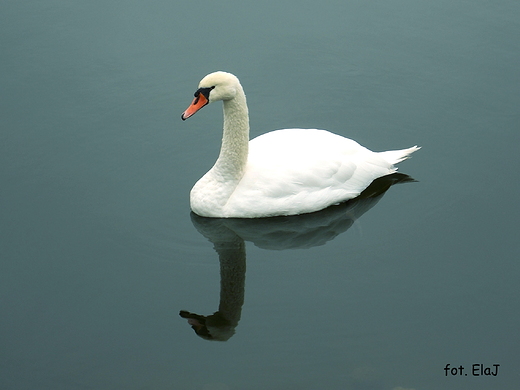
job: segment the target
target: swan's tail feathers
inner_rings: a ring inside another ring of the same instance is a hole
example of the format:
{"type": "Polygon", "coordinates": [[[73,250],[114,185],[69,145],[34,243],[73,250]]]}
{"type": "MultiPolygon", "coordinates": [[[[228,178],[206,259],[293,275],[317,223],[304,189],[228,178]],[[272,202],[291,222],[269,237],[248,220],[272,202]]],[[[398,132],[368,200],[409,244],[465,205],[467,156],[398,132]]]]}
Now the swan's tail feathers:
{"type": "Polygon", "coordinates": [[[420,149],[422,147],[414,146],[413,147],[406,149],[381,152],[379,154],[384,158],[390,163],[392,164],[396,164],[411,157],[411,154],[420,149]]]}

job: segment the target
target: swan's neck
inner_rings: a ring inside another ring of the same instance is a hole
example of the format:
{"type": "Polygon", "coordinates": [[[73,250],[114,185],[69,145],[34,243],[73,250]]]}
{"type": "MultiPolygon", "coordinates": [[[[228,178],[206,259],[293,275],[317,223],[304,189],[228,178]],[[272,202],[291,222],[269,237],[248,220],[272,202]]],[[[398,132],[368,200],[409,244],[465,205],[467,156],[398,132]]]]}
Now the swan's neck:
{"type": "Polygon", "coordinates": [[[245,94],[240,86],[234,99],[223,101],[224,123],[223,136],[220,154],[217,161],[214,166],[215,173],[225,182],[234,181],[239,181],[243,175],[247,161],[248,156],[249,134],[249,118],[245,94]]]}

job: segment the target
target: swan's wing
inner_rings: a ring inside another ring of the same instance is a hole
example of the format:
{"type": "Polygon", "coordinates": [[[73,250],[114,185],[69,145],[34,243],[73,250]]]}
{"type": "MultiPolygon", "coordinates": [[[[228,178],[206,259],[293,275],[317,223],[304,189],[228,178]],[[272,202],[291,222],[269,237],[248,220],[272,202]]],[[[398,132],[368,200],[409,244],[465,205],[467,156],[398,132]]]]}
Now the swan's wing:
{"type": "Polygon", "coordinates": [[[268,133],[254,139],[250,143],[249,157],[245,173],[225,207],[229,213],[236,214],[247,212],[256,214],[251,216],[265,216],[275,213],[291,214],[315,211],[336,203],[355,197],[375,178],[392,172],[392,166],[377,154],[363,147],[354,141],[323,130],[305,129],[287,129],[268,133]]]}

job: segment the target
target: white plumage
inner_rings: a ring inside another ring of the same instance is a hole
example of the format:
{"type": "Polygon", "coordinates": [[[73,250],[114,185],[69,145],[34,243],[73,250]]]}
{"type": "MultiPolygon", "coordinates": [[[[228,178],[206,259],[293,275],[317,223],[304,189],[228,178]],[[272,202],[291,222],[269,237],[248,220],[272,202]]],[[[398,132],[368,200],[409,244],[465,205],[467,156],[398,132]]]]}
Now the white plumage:
{"type": "Polygon", "coordinates": [[[397,151],[373,152],[350,139],[323,130],[311,129],[287,129],[270,132],[249,141],[249,120],[245,95],[238,79],[230,73],[215,72],[202,79],[192,105],[182,114],[182,119],[187,119],[206,104],[223,99],[224,111],[224,130],[220,155],[213,168],[200,179],[191,190],[190,199],[192,211],[201,216],[231,218],[253,218],[310,213],[356,197],[376,178],[396,172],[395,164],[407,158],[410,154],[419,149],[417,146],[397,151]]]}

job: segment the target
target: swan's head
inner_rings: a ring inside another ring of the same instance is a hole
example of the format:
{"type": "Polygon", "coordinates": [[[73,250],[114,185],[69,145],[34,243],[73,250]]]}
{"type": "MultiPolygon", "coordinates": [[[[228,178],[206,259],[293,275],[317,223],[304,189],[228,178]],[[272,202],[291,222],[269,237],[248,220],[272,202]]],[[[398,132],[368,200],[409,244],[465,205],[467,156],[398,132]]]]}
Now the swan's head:
{"type": "Polygon", "coordinates": [[[181,116],[181,120],[185,120],[193,115],[204,106],[210,103],[221,100],[230,100],[236,97],[238,91],[242,89],[239,81],[237,77],[230,73],[219,71],[207,75],[200,81],[198,90],[194,94],[195,98],[188,108],[184,112],[181,116]]]}

